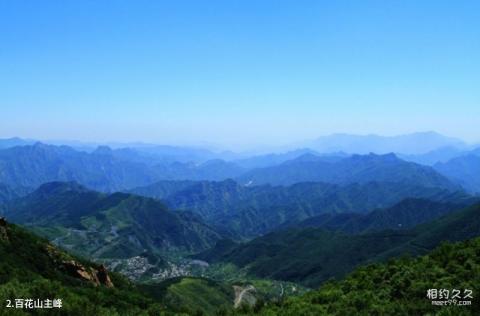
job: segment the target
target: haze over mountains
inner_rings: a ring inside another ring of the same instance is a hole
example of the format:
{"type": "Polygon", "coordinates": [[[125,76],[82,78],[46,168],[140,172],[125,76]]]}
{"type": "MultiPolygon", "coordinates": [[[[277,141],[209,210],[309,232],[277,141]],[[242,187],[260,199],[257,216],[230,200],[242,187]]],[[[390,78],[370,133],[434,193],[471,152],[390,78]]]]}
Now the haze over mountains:
{"type": "Polygon", "coordinates": [[[320,152],[334,152],[341,151],[351,153],[365,154],[372,152],[379,154],[389,153],[391,152],[415,155],[422,154],[441,148],[448,147],[453,147],[462,149],[467,147],[463,141],[453,138],[444,136],[434,132],[423,132],[397,136],[386,137],[375,135],[367,135],[363,136],[344,134],[334,134],[329,136],[321,137],[314,141],[309,143],[309,147],[320,152]]]}
{"type": "Polygon", "coordinates": [[[439,162],[434,165],[435,170],[439,172],[452,179],[461,185],[467,190],[471,192],[480,192],[480,183],[478,175],[480,174],[480,155],[476,154],[473,152],[469,154],[453,158],[446,162],[439,162]]]}
{"type": "MultiPolygon", "coordinates": [[[[372,134],[368,135],[360,135],[341,133],[336,133],[320,137],[316,139],[284,145],[276,148],[265,145],[258,151],[266,153],[264,151],[279,153],[294,150],[300,148],[309,148],[319,153],[328,153],[341,152],[362,154],[375,153],[379,154],[392,153],[401,153],[407,155],[419,155],[446,148],[462,150],[467,150],[472,146],[459,139],[442,135],[432,131],[392,136],[384,136],[372,134]]],[[[31,145],[37,142],[54,145],[64,145],[83,150],[90,151],[101,145],[107,146],[113,149],[132,148],[147,152],[160,154],[174,157],[178,161],[182,155],[188,161],[195,161],[199,158],[204,159],[220,158],[231,159],[255,156],[254,150],[244,152],[237,150],[235,152],[218,150],[222,145],[210,146],[201,145],[195,146],[160,145],[140,142],[106,142],[102,143],[62,140],[44,140],[24,139],[17,137],[0,139],[0,148],[7,148],[15,146],[31,145]]]]}
{"type": "Polygon", "coordinates": [[[353,155],[349,157],[338,159],[332,162],[310,154],[307,154],[281,164],[276,166],[259,169],[255,169],[240,176],[239,181],[244,184],[252,184],[259,185],[268,183],[275,185],[286,185],[308,181],[334,183],[338,184],[363,183],[374,181],[385,182],[399,182],[420,184],[426,187],[440,187],[455,190],[448,179],[434,171],[432,168],[404,161],[398,158],[394,154],[378,155],[373,154],[363,155],[353,155]]]}
{"type": "MultiPolygon", "coordinates": [[[[285,151],[252,154],[173,146],[136,144],[127,147],[102,145],[91,147],[77,143],[70,146],[18,139],[0,140],[0,215],[49,240],[66,251],[104,264],[107,269],[119,272],[146,289],[146,294],[174,309],[180,304],[199,308],[209,315],[219,306],[253,305],[257,299],[276,299],[295,294],[298,288],[316,288],[331,278],[341,278],[358,267],[406,254],[423,255],[445,241],[461,241],[480,236],[478,217],[480,198],[480,151],[457,140],[432,133],[418,133],[399,137],[332,135],[285,151]]],[[[10,259],[24,265],[23,259],[14,256],[10,259]]],[[[55,276],[63,281],[64,275],[55,276]]]]}
{"type": "Polygon", "coordinates": [[[480,36],[480,1],[193,1],[146,1],[0,1],[0,312],[0,316],[378,316],[480,316],[480,36]]]}
{"type": "Polygon", "coordinates": [[[393,137],[367,136],[352,136],[344,134],[335,134],[311,143],[312,148],[296,149],[288,152],[246,156],[229,152],[213,152],[206,149],[166,146],[141,146],[112,149],[103,145],[87,152],[67,146],[47,145],[17,138],[0,140],[0,182],[15,189],[33,189],[44,183],[52,181],[76,181],[93,189],[110,192],[129,189],[150,184],[160,180],[200,180],[221,181],[229,178],[236,179],[241,183],[258,185],[268,183],[275,185],[290,184],[307,181],[319,181],[335,183],[346,183],[376,181],[384,181],[377,177],[382,176],[389,181],[409,181],[408,174],[424,177],[424,185],[449,186],[444,176],[456,185],[462,185],[471,192],[478,190],[478,184],[465,174],[472,170],[479,164],[471,157],[467,163],[460,164],[453,161],[450,168],[441,167],[454,158],[464,159],[465,155],[479,157],[479,152],[456,139],[445,137],[432,132],[393,137]],[[411,163],[406,163],[402,160],[433,166],[439,174],[428,168],[411,163]],[[382,168],[389,168],[388,172],[382,175],[382,168]],[[411,169],[404,174],[403,169],[411,169]],[[418,174],[416,168],[423,171],[418,174]],[[390,168],[394,166],[396,171],[390,168]]]}

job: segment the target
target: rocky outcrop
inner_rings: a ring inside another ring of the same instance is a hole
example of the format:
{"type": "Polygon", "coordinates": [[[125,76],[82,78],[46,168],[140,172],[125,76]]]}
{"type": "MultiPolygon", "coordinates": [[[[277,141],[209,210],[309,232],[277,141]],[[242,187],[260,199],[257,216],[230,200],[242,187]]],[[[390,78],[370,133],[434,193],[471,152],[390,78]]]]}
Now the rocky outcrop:
{"type": "Polygon", "coordinates": [[[50,244],[45,248],[48,254],[59,266],[71,276],[78,279],[91,283],[95,286],[103,286],[111,288],[115,286],[114,285],[109,276],[108,272],[106,268],[103,264],[97,268],[92,266],[88,267],[75,260],[71,257],[60,251],[52,245],[50,244]]]}
{"type": "Polygon", "coordinates": [[[87,270],[84,266],[77,262],[73,260],[69,260],[71,261],[64,261],[63,264],[64,269],[72,276],[87,281],[92,282],[98,285],[98,280],[96,279],[94,274],[87,270]]]}
{"type": "Polygon", "coordinates": [[[101,265],[98,269],[91,267],[86,267],[74,260],[63,261],[63,266],[67,272],[71,275],[75,277],[92,283],[96,286],[102,285],[108,287],[114,287],[112,282],[104,265],[101,265]]]}
{"type": "MultiPolygon", "coordinates": [[[[55,264],[57,266],[64,270],[70,275],[74,277],[91,283],[96,286],[115,287],[109,276],[107,269],[103,264],[98,267],[87,267],[72,258],[72,257],[50,244],[46,244],[44,249],[55,264]]],[[[0,217],[0,241],[9,241],[8,224],[4,217],[0,217]]]]}
{"type": "Polygon", "coordinates": [[[105,266],[102,264],[98,269],[96,275],[100,283],[101,284],[107,287],[114,287],[114,286],[108,274],[108,272],[105,266]]]}

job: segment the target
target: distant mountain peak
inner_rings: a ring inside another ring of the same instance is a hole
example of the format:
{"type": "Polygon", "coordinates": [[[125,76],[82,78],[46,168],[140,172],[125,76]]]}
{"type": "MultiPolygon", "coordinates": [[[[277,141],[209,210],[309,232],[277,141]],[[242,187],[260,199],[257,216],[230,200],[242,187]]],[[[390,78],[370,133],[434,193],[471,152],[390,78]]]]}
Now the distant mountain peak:
{"type": "Polygon", "coordinates": [[[402,159],[399,159],[395,153],[389,153],[381,155],[376,155],[372,153],[369,154],[372,155],[376,156],[380,158],[384,161],[399,161],[402,159]]]}
{"type": "Polygon", "coordinates": [[[433,131],[428,131],[394,136],[382,136],[373,134],[365,135],[354,135],[342,133],[333,134],[326,136],[320,137],[310,143],[304,144],[319,152],[328,153],[326,152],[344,151],[350,153],[365,154],[371,152],[379,154],[394,152],[405,154],[422,154],[443,147],[451,146],[458,148],[465,148],[466,144],[462,141],[456,138],[448,137],[433,131]]]}
{"type": "Polygon", "coordinates": [[[37,141],[39,142],[36,142],[31,146],[36,149],[40,148],[43,149],[50,148],[53,146],[37,141]]]}
{"type": "Polygon", "coordinates": [[[337,162],[345,158],[351,157],[350,156],[340,152],[336,153],[328,154],[320,154],[313,152],[309,152],[299,156],[296,158],[287,161],[282,164],[288,164],[302,162],[311,162],[328,163],[332,163],[337,162]]]}
{"type": "Polygon", "coordinates": [[[103,145],[99,146],[94,150],[92,154],[99,155],[112,155],[113,151],[109,146],[108,146],[103,145]]]}
{"type": "Polygon", "coordinates": [[[17,137],[10,137],[12,138],[8,138],[0,139],[0,149],[4,149],[18,146],[22,146],[31,145],[35,143],[35,141],[30,139],[24,139],[17,137]]]}
{"type": "Polygon", "coordinates": [[[387,162],[388,161],[398,161],[402,160],[398,158],[396,154],[392,153],[382,154],[378,154],[370,152],[370,153],[365,155],[355,154],[350,157],[354,160],[360,160],[365,161],[374,160],[387,162]]]}
{"type": "Polygon", "coordinates": [[[431,168],[402,160],[392,153],[383,154],[382,155],[372,153],[365,155],[354,155],[344,158],[339,158],[335,160],[329,160],[325,157],[320,156],[307,165],[301,160],[291,160],[277,166],[254,169],[235,179],[241,184],[252,183],[256,185],[268,184],[275,185],[289,185],[301,182],[324,182],[336,184],[361,183],[366,183],[372,181],[406,183],[414,183],[420,186],[429,187],[439,187],[451,190],[457,190],[461,188],[431,168]]]}
{"type": "Polygon", "coordinates": [[[318,161],[322,159],[318,155],[311,153],[305,153],[294,159],[291,161],[301,162],[299,161],[309,162],[314,161],[318,161]]]}

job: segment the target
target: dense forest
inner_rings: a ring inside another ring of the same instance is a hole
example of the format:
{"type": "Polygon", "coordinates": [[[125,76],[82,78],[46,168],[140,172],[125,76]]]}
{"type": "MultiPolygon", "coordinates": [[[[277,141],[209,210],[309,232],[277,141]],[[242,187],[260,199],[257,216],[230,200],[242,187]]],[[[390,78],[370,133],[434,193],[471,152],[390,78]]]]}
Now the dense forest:
{"type": "Polygon", "coordinates": [[[480,315],[480,304],[477,297],[480,289],[480,238],[458,243],[445,243],[427,255],[417,258],[405,257],[391,260],[383,264],[374,264],[359,268],[342,280],[328,282],[322,285],[319,290],[314,290],[303,296],[297,297],[290,297],[280,301],[263,305],[258,305],[252,308],[244,307],[242,311],[237,312],[236,315],[286,315],[290,316],[329,315],[467,315],[480,315]],[[456,298],[458,305],[471,290],[473,298],[464,299],[471,302],[471,306],[463,306],[457,305],[452,301],[450,306],[435,306],[427,295],[429,289],[446,290],[450,291],[449,298],[442,299],[447,301],[452,298],[453,290],[460,290],[460,298],[456,298]]]}

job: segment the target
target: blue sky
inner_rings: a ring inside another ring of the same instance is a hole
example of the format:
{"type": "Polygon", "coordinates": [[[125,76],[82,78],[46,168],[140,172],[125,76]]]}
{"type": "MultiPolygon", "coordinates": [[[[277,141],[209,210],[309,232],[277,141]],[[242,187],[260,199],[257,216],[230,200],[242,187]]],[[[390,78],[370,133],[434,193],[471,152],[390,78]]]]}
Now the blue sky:
{"type": "Polygon", "coordinates": [[[392,135],[420,131],[433,130],[470,141],[480,141],[480,1],[384,1],[239,1],[44,1],[0,0],[0,137],[20,136],[41,139],[73,139],[89,141],[143,141],[165,143],[195,143],[206,142],[235,145],[282,144],[337,132],[392,135]]]}

